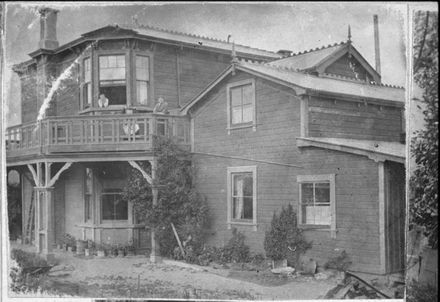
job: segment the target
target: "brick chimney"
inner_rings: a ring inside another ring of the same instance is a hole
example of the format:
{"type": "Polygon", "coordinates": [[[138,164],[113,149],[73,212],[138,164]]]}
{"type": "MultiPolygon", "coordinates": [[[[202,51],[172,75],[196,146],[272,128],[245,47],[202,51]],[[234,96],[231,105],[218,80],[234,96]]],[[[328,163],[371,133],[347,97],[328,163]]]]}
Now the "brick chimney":
{"type": "Polygon", "coordinates": [[[56,32],[57,14],[59,11],[48,7],[44,7],[39,9],[40,17],[40,34],[39,49],[45,49],[52,50],[58,48],[59,42],[57,41],[56,32]]]}

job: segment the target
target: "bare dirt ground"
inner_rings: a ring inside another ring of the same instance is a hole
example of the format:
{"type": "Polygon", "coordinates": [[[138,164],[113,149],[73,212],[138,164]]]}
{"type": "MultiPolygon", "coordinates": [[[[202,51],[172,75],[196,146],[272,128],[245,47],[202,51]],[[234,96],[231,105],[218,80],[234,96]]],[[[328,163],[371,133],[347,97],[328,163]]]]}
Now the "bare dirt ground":
{"type": "Polygon", "coordinates": [[[337,280],[333,278],[325,280],[316,280],[312,277],[299,277],[275,276],[269,271],[248,271],[207,267],[203,267],[165,259],[161,264],[152,264],[146,256],[137,256],[118,258],[97,258],[89,259],[64,252],[56,252],[55,256],[59,263],[59,271],[50,274],[43,279],[46,285],[59,293],[75,296],[88,297],[141,298],[214,299],[277,300],[316,299],[323,298],[326,293],[337,285],[337,280]]]}

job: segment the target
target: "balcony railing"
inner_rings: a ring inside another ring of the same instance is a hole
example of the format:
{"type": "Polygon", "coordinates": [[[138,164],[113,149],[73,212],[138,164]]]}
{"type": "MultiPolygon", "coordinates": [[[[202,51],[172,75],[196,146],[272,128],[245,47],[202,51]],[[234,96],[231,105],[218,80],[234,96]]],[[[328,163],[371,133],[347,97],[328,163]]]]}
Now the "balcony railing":
{"type": "Polygon", "coordinates": [[[92,152],[115,151],[147,151],[152,150],[153,135],[168,137],[181,146],[190,147],[190,127],[189,120],[185,117],[169,115],[148,114],[124,115],[83,116],[49,117],[40,121],[11,127],[6,130],[6,149],[8,157],[29,154],[46,154],[63,152],[92,152]]]}

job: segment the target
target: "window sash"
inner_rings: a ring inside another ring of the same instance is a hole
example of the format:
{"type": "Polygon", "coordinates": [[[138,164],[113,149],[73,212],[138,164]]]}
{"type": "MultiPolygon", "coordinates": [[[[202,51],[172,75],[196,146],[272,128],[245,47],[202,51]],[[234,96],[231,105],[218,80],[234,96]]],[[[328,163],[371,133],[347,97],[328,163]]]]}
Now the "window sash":
{"type": "Polygon", "coordinates": [[[148,83],[147,81],[143,81],[137,80],[136,83],[136,90],[137,102],[138,104],[147,105],[148,103],[148,83]]]}
{"type": "Polygon", "coordinates": [[[122,192],[103,192],[101,195],[101,215],[103,221],[128,221],[128,203],[120,198],[122,192]],[[125,212],[119,214],[118,210],[122,210],[121,209],[125,212]],[[114,197],[110,199],[106,199],[109,197],[114,197]],[[109,204],[103,204],[107,202],[109,204]],[[106,205],[109,208],[105,208],[106,205]]]}
{"type": "Polygon", "coordinates": [[[301,198],[300,203],[302,215],[301,216],[301,224],[312,225],[331,225],[331,187],[329,181],[316,181],[312,182],[300,182],[301,198]],[[317,201],[317,187],[324,187],[327,192],[328,196],[328,201],[317,201]],[[304,194],[307,185],[309,190],[312,184],[312,193],[311,197],[309,192],[308,196],[304,194]],[[304,196],[307,196],[307,200],[305,200],[304,196]]]}
{"type": "Polygon", "coordinates": [[[104,55],[99,57],[99,78],[100,82],[107,81],[124,80],[125,85],[126,74],[125,55],[104,55]]]}
{"type": "Polygon", "coordinates": [[[84,214],[84,218],[86,222],[91,219],[92,219],[93,203],[93,170],[89,168],[86,168],[85,171],[84,193],[84,205],[85,209],[84,214]]]}
{"type": "Polygon", "coordinates": [[[240,86],[231,87],[229,93],[230,98],[231,122],[232,125],[247,123],[253,122],[254,116],[253,118],[254,104],[253,97],[253,93],[252,89],[253,87],[252,83],[248,83],[240,86]]]}
{"type": "Polygon", "coordinates": [[[254,206],[255,202],[254,200],[255,196],[254,191],[257,188],[254,188],[254,177],[253,172],[246,171],[242,172],[236,172],[230,173],[231,179],[230,195],[231,213],[231,221],[241,221],[252,222],[254,219],[254,206]]]}
{"type": "Polygon", "coordinates": [[[136,55],[136,67],[135,65],[136,71],[136,80],[145,81],[149,81],[149,57],[146,56],[136,55]]]}

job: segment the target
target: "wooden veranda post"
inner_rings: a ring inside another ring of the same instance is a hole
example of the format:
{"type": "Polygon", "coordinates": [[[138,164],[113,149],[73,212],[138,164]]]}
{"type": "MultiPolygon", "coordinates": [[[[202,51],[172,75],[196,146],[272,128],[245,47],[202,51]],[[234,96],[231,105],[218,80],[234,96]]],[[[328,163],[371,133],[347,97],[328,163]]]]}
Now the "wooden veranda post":
{"type": "MultiPolygon", "coordinates": [[[[154,207],[158,204],[158,197],[157,176],[157,159],[155,156],[151,162],[152,178],[152,194],[153,199],[152,201],[154,207]]],[[[153,227],[151,230],[151,248],[150,261],[154,263],[161,262],[161,259],[159,249],[159,243],[155,235],[155,230],[153,227]]]]}
{"type": "Polygon", "coordinates": [[[27,165],[33,176],[35,184],[34,188],[36,197],[35,202],[35,245],[38,253],[43,253],[48,260],[53,258],[52,250],[55,243],[54,195],[53,192],[55,183],[63,171],[67,170],[73,163],[65,163],[63,167],[51,178],[51,167],[52,163],[46,162],[44,164],[44,174],[43,171],[43,163],[39,162],[36,163],[37,169],[35,170],[32,165],[27,165]]]}
{"type": "MultiPolygon", "coordinates": [[[[157,158],[153,156],[153,159],[149,161],[151,165],[151,176],[145,171],[142,168],[139,164],[134,161],[127,161],[131,166],[139,171],[150,185],[152,189],[153,205],[157,205],[158,201],[158,191],[156,177],[157,179],[157,158]]],[[[150,262],[157,263],[161,261],[159,250],[159,245],[158,241],[156,237],[154,228],[151,228],[151,245],[150,262]]]]}

